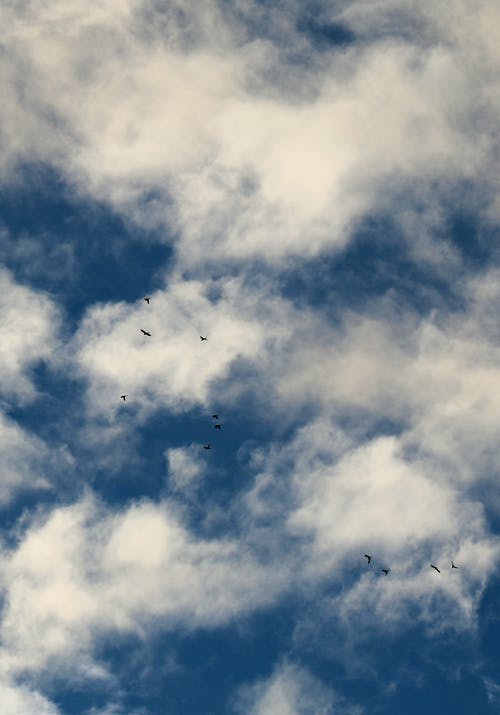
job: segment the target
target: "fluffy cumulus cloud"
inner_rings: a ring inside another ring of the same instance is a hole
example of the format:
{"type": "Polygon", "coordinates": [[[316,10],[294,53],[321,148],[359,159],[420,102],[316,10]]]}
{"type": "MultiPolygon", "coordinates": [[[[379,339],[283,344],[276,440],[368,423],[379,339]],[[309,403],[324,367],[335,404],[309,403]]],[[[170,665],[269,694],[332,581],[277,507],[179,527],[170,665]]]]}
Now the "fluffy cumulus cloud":
{"type": "Polygon", "coordinates": [[[267,524],[271,518],[281,524],[291,543],[298,539],[295,547],[304,554],[300,578],[295,587],[309,589],[312,584],[325,579],[342,589],[331,601],[331,614],[347,623],[360,621],[369,603],[382,627],[389,622],[405,623],[409,609],[418,609],[423,620],[432,620],[434,627],[449,625],[452,617],[459,613],[459,628],[468,628],[476,623],[478,605],[486,582],[494,571],[499,552],[498,541],[491,537],[482,504],[472,493],[450,474],[439,474],[436,462],[407,458],[404,439],[382,437],[360,442],[340,433],[340,428],[332,422],[320,420],[300,430],[292,442],[257,458],[261,470],[244,501],[258,524],[267,524]],[[430,567],[432,562],[443,570],[440,579],[430,567]],[[390,568],[391,579],[382,576],[382,568],[390,568]],[[364,561],[363,553],[373,556],[370,566],[364,561]],[[458,571],[451,570],[451,561],[462,564],[458,571]],[[440,610],[433,608],[437,598],[441,601],[440,610]]]}
{"type": "Polygon", "coordinates": [[[288,400],[309,398],[329,409],[357,416],[357,427],[373,425],[382,419],[391,420],[403,429],[402,444],[424,461],[427,457],[439,474],[456,482],[489,478],[490,470],[498,466],[496,448],[496,427],[500,406],[497,397],[498,336],[495,321],[489,318],[497,303],[496,273],[472,280],[463,292],[467,309],[451,314],[437,312],[423,319],[408,311],[395,316],[392,305],[384,302],[368,315],[351,314],[339,330],[324,328],[320,340],[312,343],[316,352],[314,360],[309,348],[298,345],[289,362],[289,371],[279,383],[279,392],[288,400]]]}
{"type": "Polygon", "coordinates": [[[496,14],[494,3],[484,0],[472,16],[464,1],[450,7],[424,2],[416,10],[401,2],[363,3],[333,4],[319,13],[320,23],[343,23],[361,42],[319,55],[311,38],[308,44],[296,29],[311,20],[302,4],[293,2],[288,14],[262,10],[258,3],[241,2],[230,8],[217,2],[156,4],[147,2],[105,3],[98,10],[54,0],[42,7],[34,3],[4,7],[8,101],[4,102],[4,168],[28,155],[56,162],[82,190],[106,197],[140,222],[175,225],[181,236],[180,251],[188,263],[215,258],[259,255],[271,260],[290,253],[300,255],[345,245],[352,228],[369,211],[397,196],[401,205],[400,186],[420,178],[437,184],[480,178],[494,214],[495,196],[490,165],[498,144],[495,128],[498,56],[491,34],[496,14]],[[255,36],[249,23],[257,18],[269,29],[268,36],[255,36]],[[296,46],[299,62],[291,63],[286,48],[296,46]]]}
{"type": "Polygon", "coordinates": [[[33,524],[13,551],[3,553],[3,582],[6,600],[2,624],[2,671],[9,675],[49,668],[54,664],[60,669],[89,669],[87,652],[99,638],[111,633],[145,633],[157,623],[169,628],[224,624],[237,616],[270,603],[288,581],[286,566],[271,570],[253,556],[243,543],[229,539],[209,540],[197,539],[188,532],[167,503],[151,503],[146,501],[132,505],[122,512],[109,511],[88,499],[72,506],[55,509],[40,523],[33,524]]]}
{"type": "Polygon", "coordinates": [[[173,409],[186,409],[198,404],[205,404],[215,383],[226,378],[232,365],[242,362],[257,363],[263,353],[267,353],[291,331],[286,324],[287,308],[282,301],[268,300],[268,291],[247,290],[238,278],[212,282],[188,281],[173,281],[165,290],[152,295],[149,306],[141,300],[141,305],[109,304],[94,307],[88,312],[70,347],[81,375],[89,381],[89,409],[105,412],[116,411],[116,397],[123,391],[129,392],[129,402],[147,407],[148,402],[173,409]],[[151,334],[144,335],[141,329],[151,334]]]}

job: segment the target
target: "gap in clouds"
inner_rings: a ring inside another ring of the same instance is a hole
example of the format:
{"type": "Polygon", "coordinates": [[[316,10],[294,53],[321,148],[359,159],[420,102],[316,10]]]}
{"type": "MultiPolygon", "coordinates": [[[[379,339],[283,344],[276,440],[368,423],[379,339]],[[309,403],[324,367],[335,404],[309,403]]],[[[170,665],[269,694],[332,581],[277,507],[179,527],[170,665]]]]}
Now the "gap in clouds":
{"type": "Polygon", "coordinates": [[[201,628],[189,633],[185,628],[153,629],[144,636],[114,634],[112,638],[102,638],[96,653],[96,660],[112,674],[112,681],[93,681],[92,694],[82,692],[83,701],[75,700],[78,684],[68,687],[68,682],[55,676],[52,682],[53,697],[63,712],[86,713],[89,705],[103,705],[111,692],[118,693],[120,705],[127,714],[136,708],[144,708],[149,715],[195,715],[212,712],[218,715],[235,715],[231,694],[248,681],[269,676],[276,662],[291,648],[291,635],[302,603],[292,594],[276,607],[268,608],[216,629],[201,628]],[[78,709],[69,707],[78,702],[78,709]]]}
{"type": "MultiPolygon", "coordinates": [[[[74,328],[87,307],[97,302],[137,301],[159,286],[171,260],[173,238],[165,227],[155,232],[115,212],[107,205],[81,195],[51,166],[30,163],[20,168],[14,184],[0,187],[0,258],[3,264],[12,271],[17,280],[28,283],[33,289],[47,291],[64,308],[69,325],[74,328]]],[[[148,201],[154,201],[154,195],[145,195],[140,209],[147,213],[148,201]]]]}
{"type": "Polygon", "coordinates": [[[303,17],[298,20],[297,29],[308,37],[315,50],[326,51],[336,48],[344,48],[356,42],[356,35],[348,26],[340,21],[323,21],[317,15],[318,7],[313,4],[312,7],[308,5],[307,9],[303,17]]]}
{"type": "MultiPolygon", "coordinates": [[[[126,505],[135,500],[146,499],[156,500],[165,496],[176,501],[191,533],[207,538],[228,537],[241,533],[241,514],[238,510],[238,497],[252,487],[255,477],[254,455],[271,447],[277,437],[283,438],[283,426],[273,426],[268,415],[260,415],[250,408],[244,398],[241,405],[224,407],[223,400],[205,409],[198,407],[187,412],[175,414],[167,410],[157,409],[146,420],[135,423],[133,415],[128,419],[127,412],[134,410],[132,395],[121,409],[127,428],[125,439],[119,438],[122,461],[113,473],[107,465],[97,466],[92,476],[87,475],[86,480],[103,500],[114,507],[126,505]],[[201,471],[199,479],[192,490],[178,491],[169,476],[166,450],[180,448],[193,450],[201,471]],[[222,430],[214,430],[214,421],[211,416],[214,412],[219,413],[222,430]],[[203,450],[205,443],[212,443],[212,450],[203,450]],[[133,442],[128,436],[133,433],[133,442]],[[131,454],[128,460],[126,450],[131,454]]],[[[296,423],[284,433],[286,440],[291,438],[297,427],[296,423]]]]}
{"type": "Polygon", "coordinates": [[[412,245],[405,238],[393,218],[387,215],[367,217],[355,233],[351,241],[341,253],[321,255],[291,266],[280,275],[282,295],[298,307],[313,307],[320,310],[325,317],[335,325],[345,318],[346,309],[362,312],[370,311],[374,301],[386,297],[415,314],[426,317],[435,309],[451,312],[463,310],[465,305],[463,293],[463,278],[494,262],[491,247],[484,244],[477,216],[463,212],[458,207],[446,219],[446,236],[461,254],[460,265],[454,261],[447,271],[444,265],[432,266],[415,256],[412,245]]]}
{"type": "Polygon", "coordinates": [[[381,712],[393,715],[408,711],[405,703],[412,703],[411,713],[420,714],[429,707],[437,712],[477,712],[483,715],[491,714],[482,682],[484,671],[491,672],[491,667],[486,669],[481,644],[473,632],[456,632],[454,623],[436,636],[430,622],[424,631],[419,623],[417,612],[408,611],[408,625],[401,629],[377,624],[376,613],[348,626],[340,621],[329,600],[326,588],[323,594],[314,596],[295,625],[294,637],[290,657],[307,663],[308,669],[324,682],[329,682],[334,676],[336,685],[348,699],[365,704],[369,712],[381,712]],[[466,709],[457,706],[461,703],[466,704],[466,709]]]}

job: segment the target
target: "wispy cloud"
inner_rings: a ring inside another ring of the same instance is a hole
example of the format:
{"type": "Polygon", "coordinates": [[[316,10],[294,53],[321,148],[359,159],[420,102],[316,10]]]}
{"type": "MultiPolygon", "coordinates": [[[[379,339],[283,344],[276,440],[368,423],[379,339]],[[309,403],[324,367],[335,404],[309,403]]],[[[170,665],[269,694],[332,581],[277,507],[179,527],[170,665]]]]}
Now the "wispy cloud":
{"type": "Polygon", "coordinates": [[[331,715],[335,713],[339,715],[360,715],[364,711],[360,707],[351,705],[329,688],[325,687],[321,682],[304,669],[290,663],[283,662],[269,678],[261,680],[250,686],[243,687],[240,691],[236,706],[237,712],[246,715],[313,715],[331,715]]]}

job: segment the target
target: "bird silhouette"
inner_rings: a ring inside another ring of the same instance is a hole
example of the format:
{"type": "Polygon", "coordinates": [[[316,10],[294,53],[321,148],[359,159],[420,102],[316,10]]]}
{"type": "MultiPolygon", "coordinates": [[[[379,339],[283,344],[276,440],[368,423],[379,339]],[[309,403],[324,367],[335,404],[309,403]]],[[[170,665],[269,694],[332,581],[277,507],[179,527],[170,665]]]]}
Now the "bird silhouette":
{"type": "Polygon", "coordinates": [[[436,566],[434,564],[430,564],[430,565],[433,569],[439,573],[441,573],[440,569],[436,566]]]}
{"type": "Polygon", "coordinates": [[[387,576],[389,574],[390,570],[389,568],[385,569],[386,568],[382,568],[381,571],[382,572],[387,576]]]}
{"type": "Polygon", "coordinates": [[[221,429],[221,425],[219,424],[215,424],[214,427],[216,430],[220,430],[221,429]]]}
{"type": "Polygon", "coordinates": [[[212,419],[218,420],[219,419],[219,415],[217,414],[213,414],[212,417],[212,419]]]}
{"type": "Polygon", "coordinates": [[[125,395],[121,395],[120,397],[125,403],[126,401],[126,399],[127,395],[123,394],[125,395]]]}
{"type": "Polygon", "coordinates": [[[454,569],[458,569],[458,568],[454,563],[452,560],[451,564],[451,568],[454,569]]]}
{"type": "Polygon", "coordinates": [[[212,448],[212,444],[211,443],[207,443],[209,444],[203,445],[203,446],[205,450],[208,450],[212,448]]]}
{"type": "Polygon", "coordinates": [[[208,338],[200,335],[200,337],[199,335],[201,341],[205,341],[209,339],[208,338]]]}
{"type": "Polygon", "coordinates": [[[151,337],[151,334],[148,332],[142,329],[139,330],[143,333],[143,335],[151,337]]]}
{"type": "Polygon", "coordinates": [[[149,297],[145,297],[144,300],[149,306],[150,303],[150,299],[149,297]]]}
{"type": "Polygon", "coordinates": [[[364,555],[367,559],[368,560],[367,562],[369,565],[372,559],[372,556],[367,554],[364,554],[364,555]]]}

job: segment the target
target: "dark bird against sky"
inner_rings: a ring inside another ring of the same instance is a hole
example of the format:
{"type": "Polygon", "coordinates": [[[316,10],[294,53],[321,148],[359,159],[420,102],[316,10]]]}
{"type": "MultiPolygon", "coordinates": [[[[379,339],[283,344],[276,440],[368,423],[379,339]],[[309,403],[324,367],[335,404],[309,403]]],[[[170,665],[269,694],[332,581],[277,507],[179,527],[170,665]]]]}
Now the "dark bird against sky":
{"type": "Polygon", "coordinates": [[[368,560],[367,562],[369,565],[372,559],[372,556],[367,554],[364,554],[364,555],[367,559],[368,560]]]}
{"type": "Polygon", "coordinates": [[[126,400],[127,395],[125,394],[120,396],[123,401],[125,402],[126,400]]]}
{"type": "Polygon", "coordinates": [[[205,341],[209,339],[208,338],[200,335],[200,339],[201,341],[205,341]]]}
{"type": "Polygon", "coordinates": [[[146,336],[152,337],[150,336],[152,335],[148,332],[142,329],[140,329],[141,332],[146,336]]]}
{"type": "Polygon", "coordinates": [[[458,569],[458,568],[454,563],[452,560],[451,564],[451,568],[454,569],[458,569]]]}
{"type": "Polygon", "coordinates": [[[204,449],[208,450],[212,448],[212,444],[211,443],[207,443],[209,444],[204,445],[204,449]]]}
{"type": "Polygon", "coordinates": [[[381,571],[382,572],[387,576],[389,574],[390,570],[389,568],[385,569],[386,568],[382,568],[381,571]]]}
{"type": "Polygon", "coordinates": [[[144,300],[149,306],[150,300],[150,298],[149,297],[145,297],[144,300]]]}
{"type": "Polygon", "coordinates": [[[432,568],[438,572],[439,573],[441,573],[440,569],[436,566],[434,564],[430,564],[431,568],[432,568]]]}

